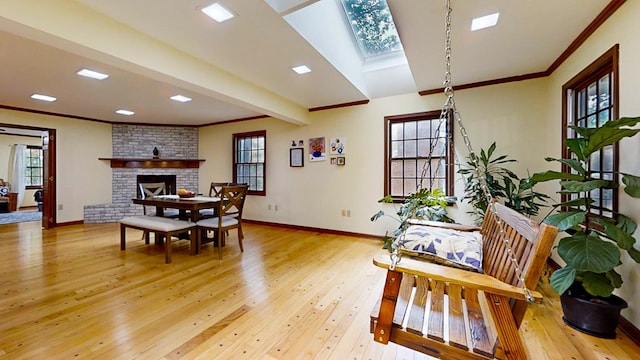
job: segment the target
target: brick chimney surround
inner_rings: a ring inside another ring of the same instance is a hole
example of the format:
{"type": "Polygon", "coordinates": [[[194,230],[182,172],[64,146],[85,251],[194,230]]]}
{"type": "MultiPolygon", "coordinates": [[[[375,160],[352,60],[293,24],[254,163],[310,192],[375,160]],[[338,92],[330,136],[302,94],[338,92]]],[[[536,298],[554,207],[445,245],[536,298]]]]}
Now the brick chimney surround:
{"type": "Polygon", "coordinates": [[[146,159],[153,160],[153,148],[159,149],[159,160],[149,161],[145,167],[112,167],[108,157],[95,160],[103,162],[105,166],[111,167],[112,175],[112,202],[108,204],[88,205],[84,206],[84,223],[95,223],[116,222],[125,216],[142,215],[142,206],[133,204],[131,199],[137,197],[137,175],[176,175],[176,188],[197,189],[199,183],[198,178],[199,172],[198,168],[187,168],[149,167],[148,163],[158,163],[164,159],[170,162],[180,159],[194,161],[198,156],[198,129],[191,127],[179,127],[112,124],[113,159],[130,159],[140,161],[146,159]]]}

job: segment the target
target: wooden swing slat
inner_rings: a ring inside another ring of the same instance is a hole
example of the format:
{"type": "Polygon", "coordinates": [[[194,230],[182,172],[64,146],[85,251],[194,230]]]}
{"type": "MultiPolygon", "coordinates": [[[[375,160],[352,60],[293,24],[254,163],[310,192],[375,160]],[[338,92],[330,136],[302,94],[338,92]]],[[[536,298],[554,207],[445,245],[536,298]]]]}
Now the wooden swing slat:
{"type": "Polygon", "coordinates": [[[445,283],[441,281],[434,281],[431,282],[430,290],[431,288],[431,302],[429,314],[427,334],[429,338],[440,342],[444,342],[444,314],[445,310],[444,301],[444,297],[445,283]]]}
{"type": "Polygon", "coordinates": [[[470,289],[465,289],[465,298],[467,306],[467,310],[472,347],[473,352],[489,357],[492,356],[495,347],[495,343],[490,343],[489,336],[488,336],[486,323],[478,297],[478,293],[470,289]]]}
{"type": "Polygon", "coordinates": [[[422,277],[416,277],[415,280],[416,289],[407,325],[407,331],[414,333],[418,335],[423,335],[424,322],[425,316],[425,308],[427,301],[429,289],[429,285],[428,280],[422,277]]]}
{"type": "Polygon", "coordinates": [[[464,317],[464,311],[462,293],[462,287],[455,284],[450,284],[447,291],[449,302],[449,341],[451,345],[468,351],[466,332],[466,329],[464,317]]]}

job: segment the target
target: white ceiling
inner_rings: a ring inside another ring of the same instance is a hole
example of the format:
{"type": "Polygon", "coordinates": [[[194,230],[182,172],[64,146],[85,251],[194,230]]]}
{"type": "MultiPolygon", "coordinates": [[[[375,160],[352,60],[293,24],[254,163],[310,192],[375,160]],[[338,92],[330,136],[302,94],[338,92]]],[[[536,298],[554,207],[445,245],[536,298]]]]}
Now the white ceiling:
{"type": "MultiPolygon", "coordinates": [[[[306,123],[307,109],[439,88],[444,75],[444,0],[388,0],[409,63],[381,71],[362,72],[362,64],[347,57],[347,51],[334,52],[345,40],[338,37],[345,22],[315,10],[336,7],[336,0],[219,0],[238,16],[222,24],[215,23],[198,10],[214,0],[61,0],[56,2],[0,0],[0,84],[0,105],[113,122],[196,125],[267,115],[300,124],[306,123]],[[76,76],[74,72],[84,67],[108,73],[110,78],[101,82],[76,76]],[[42,93],[58,97],[55,103],[45,103],[28,98],[33,93],[42,93]],[[314,71],[297,76],[289,67],[305,63],[314,71]],[[192,97],[193,101],[184,104],[171,101],[167,98],[178,93],[192,97]],[[127,117],[113,113],[118,108],[132,109],[137,115],[127,117]],[[302,36],[294,27],[306,29],[302,36]]],[[[490,80],[545,71],[611,1],[607,0],[452,0],[453,10],[452,30],[453,38],[452,69],[454,85],[490,80]],[[470,32],[471,18],[500,11],[498,27],[470,32]]]]}

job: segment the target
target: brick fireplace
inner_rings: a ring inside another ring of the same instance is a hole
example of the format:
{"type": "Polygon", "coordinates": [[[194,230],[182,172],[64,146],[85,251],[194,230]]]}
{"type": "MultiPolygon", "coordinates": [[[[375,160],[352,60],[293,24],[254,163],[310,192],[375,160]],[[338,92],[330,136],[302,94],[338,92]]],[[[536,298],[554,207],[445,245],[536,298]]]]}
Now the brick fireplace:
{"type": "MultiPolygon", "coordinates": [[[[138,167],[112,167],[112,202],[108,204],[88,205],[84,206],[84,223],[118,222],[123,216],[142,215],[142,206],[132,204],[131,199],[137,197],[137,179],[139,175],[176,175],[176,188],[197,189],[199,183],[198,178],[199,172],[198,168],[182,168],[164,167],[162,160],[166,159],[173,163],[178,159],[196,159],[198,155],[198,129],[190,127],[176,127],[133,125],[121,125],[113,124],[112,129],[113,159],[123,159],[150,160],[149,164],[145,164],[138,167]],[[151,161],[154,147],[160,151],[159,159],[151,161]]],[[[106,166],[111,166],[104,159],[99,161],[104,161],[106,166]]]]}

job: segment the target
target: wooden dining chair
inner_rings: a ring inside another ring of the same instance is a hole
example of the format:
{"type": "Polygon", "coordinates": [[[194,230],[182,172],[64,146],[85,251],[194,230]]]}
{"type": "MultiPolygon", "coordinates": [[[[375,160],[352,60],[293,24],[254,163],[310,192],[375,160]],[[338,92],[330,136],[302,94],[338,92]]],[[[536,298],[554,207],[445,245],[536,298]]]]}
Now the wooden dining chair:
{"type": "Polygon", "coordinates": [[[218,247],[219,259],[222,259],[222,248],[225,243],[225,237],[228,231],[232,229],[237,229],[238,233],[238,242],[242,253],[243,251],[243,245],[242,241],[244,237],[242,229],[242,212],[248,189],[248,184],[223,186],[219,195],[220,201],[218,204],[216,211],[217,216],[210,218],[201,220],[197,222],[197,229],[198,233],[196,235],[199,247],[201,244],[203,232],[210,231],[215,232],[218,247]]]}
{"type": "MultiPolygon", "coordinates": [[[[209,193],[209,197],[219,197],[223,186],[228,186],[233,183],[227,182],[211,182],[210,187],[209,193]]],[[[202,209],[200,211],[199,218],[202,219],[211,218],[215,216],[215,209],[202,209]]]]}
{"type": "MultiPolygon", "coordinates": [[[[157,182],[155,183],[139,183],[140,198],[144,199],[148,197],[151,197],[159,195],[166,195],[166,186],[164,182],[157,182]]],[[[163,217],[168,218],[179,218],[179,210],[175,209],[163,209],[163,217]]],[[[156,207],[148,207],[143,205],[143,215],[152,216],[156,216],[156,207]]],[[[150,232],[146,230],[143,230],[143,238],[145,239],[145,243],[149,244],[150,241],[149,236],[150,232]]],[[[163,241],[162,239],[158,239],[156,233],[156,243],[158,240],[163,241]]]]}
{"type": "MultiPolygon", "coordinates": [[[[143,199],[150,197],[161,195],[166,195],[166,190],[164,182],[158,182],[156,183],[139,183],[140,197],[143,199]]],[[[179,211],[176,209],[163,209],[163,217],[176,218],[179,216],[179,211]]],[[[143,214],[145,215],[156,216],[156,211],[155,207],[150,208],[152,209],[147,209],[147,206],[143,206],[143,214]]]]}

